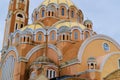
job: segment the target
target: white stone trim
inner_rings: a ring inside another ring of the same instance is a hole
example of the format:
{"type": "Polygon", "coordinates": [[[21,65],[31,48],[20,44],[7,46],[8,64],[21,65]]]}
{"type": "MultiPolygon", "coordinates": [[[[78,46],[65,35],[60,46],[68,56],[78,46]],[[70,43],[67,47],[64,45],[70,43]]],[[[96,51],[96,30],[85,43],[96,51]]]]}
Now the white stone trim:
{"type": "Polygon", "coordinates": [[[85,34],[85,32],[89,32],[90,36],[92,36],[92,31],[87,29],[83,30],[83,41],[85,38],[84,32],[85,34]]]}
{"type": "Polygon", "coordinates": [[[45,40],[46,30],[44,29],[38,28],[40,29],[36,29],[34,35],[35,33],[34,37],[35,39],[33,40],[36,40],[37,36],[36,38],[36,34],[39,32],[42,32],[44,35],[44,42],[45,40]]]}
{"type": "Polygon", "coordinates": [[[46,11],[46,6],[44,5],[40,5],[37,10],[39,10],[39,13],[43,7],[46,11]]]}
{"type": "Polygon", "coordinates": [[[64,3],[60,3],[59,5],[59,9],[62,5],[63,6],[66,8],[67,11],[69,9],[68,5],[64,3]]]}
{"type": "Polygon", "coordinates": [[[15,32],[11,34],[13,34],[13,37],[15,37],[17,33],[20,34],[21,34],[21,31],[19,30],[15,30],[15,32]]]}
{"type": "Polygon", "coordinates": [[[80,32],[81,34],[82,32],[82,30],[79,25],[79,28],[78,26],[74,26],[71,28],[71,32],[73,32],[73,30],[79,30],[80,32]]]}
{"type": "MultiPolygon", "coordinates": [[[[28,60],[30,59],[30,58],[36,51],[45,47],[45,45],[39,45],[35,47],[30,50],[27,54],[25,58],[28,60]]],[[[62,60],[63,56],[60,50],[55,46],[51,44],[48,44],[48,47],[54,50],[57,54],[59,60],[62,60]]]]}
{"type": "Polygon", "coordinates": [[[81,64],[82,60],[82,56],[84,52],[84,51],[88,44],[94,40],[102,39],[107,40],[111,42],[119,49],[120,49],[120,46],[116,41],[109,37],[101,34],[97,35],[95,35],[88,38],[83,42],[79,50],[78,55],[78,59],[81,64]]]}
{"type": "Polygon", "coordinates": [[[55,37],[56,35],[55,40],[57,40],[57,35],[58,37],[57,33],[57,29],[53,27],[53,28],[48,29],[47,33],[49,36],[48,37],[48,41],[50,41],[50,36],[51,38],[50,34],[53,30],[54,31],[56,32],[55,37]]]}
{"type": "Polygon", "coordinates": [[[100,66],[100,71],[102,71],[104,67],[104,66],[108,59],[114,55],[115,55],[119,54],[120,56],[120,52],[112,52],[114,53],[109,53],[103,60],[102,64],[100,66]]]}
{"type": "Polygon", "coordinates": [[[19,54],[16,48],[17,47],[10,46],[12,47],[9,47],[7,51],[7,55],[8,55],[10,51],[14,51],[16,53],[16,57],[18,61],[19,54]]]}
{"type": "Polygon", "coordinates": [[[36,35],[38,32],[43,32],[45,36],[46,32],[46,30],[44,29],[38,28],[40,29],[36,29],[35,32],[36,35]]]}
{"type": "MultiPolygon", "coordinates": [[[[16,59],[18,62],[19,56],[19,54],[16,48],[17,47],[10,46],[12,47],[9,47],[7,51],[6,52],[6,53],[3,57],[3,62],[5,60],[10,51],[14,51],[16,54],[16,59]]],[[[2,67],[2,64],[1,65],[2,67]]]]}
{"type": "Polygon", "coordinates": [[[32,33],[31,34],[31,35],[35,32],[30,28],[26,28],[23,32],[22,30],[22,34],[26,34],[28,32],[32,33]]]}
{"type": "Polygon", "coordinates": [[[83,37],[82,33],[82,29],[80,27],[76,26],[75,26],[71,28],[71,40],[73,35],[72,36],[72,32],[75,30],[79,30],[80,34],[80,37],[79,35],[81,41],[82,39],[82,35],[83,37]]]}
{"type": "Polygon", "coordinates": [[[53,27],[53,28],[48,29],[48,32],[47,30],[48,35],[49,35],[51,31],[55,31],[57,34],[57,29],[53,27]]]}
{"type": "Polygon", "coordinates": [[[20,20],[24,21],[25,20],[25,16],[24,13],[20,12],[17,12],[16,14],[16,18],[18,20],[20,20]],[[23,18],[19,18],[17,15],[20,14],[24,17],[23,18]]]}

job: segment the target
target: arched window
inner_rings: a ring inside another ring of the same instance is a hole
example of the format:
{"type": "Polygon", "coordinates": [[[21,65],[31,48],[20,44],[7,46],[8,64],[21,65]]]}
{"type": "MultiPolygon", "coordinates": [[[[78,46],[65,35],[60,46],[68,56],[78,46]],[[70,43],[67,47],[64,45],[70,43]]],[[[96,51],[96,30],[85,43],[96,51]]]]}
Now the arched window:
{"type": "Polygon", "coordinates": [[[36,19],[38,19],[38,14],[36,12],[36,19]]]}
{"type": "Polygon", "coordinates": [[[94,65],[95,67],[94,63],[91,63],[91,69],[94,69],[94,65]]]}
{"type": "Polygon", "coordinates": [[[85,37],[86,38],[90,37],[89,36],[89,32],[86,32],[85,37]]]}
{"type": "Polygon", "coordinates": [[[26,39],[24,36],[23,42],[25,42],[25,38],[26,39]]]}
{"type": "Polygon", "coordinates": [[[52,34],[51,40],[54,40],[55,39],[55,35],[53,31],[52,34]]]}
{"type": "Polygon", "coordinates": [[[69,36],[67,34],[67,40],[69,40],[69,36]]]}
{"type": "Polygon", "coordinates": [[[54,16],[54,12],[52,12],[52,16],[54,16]]]}
{"type": "Polygon", "coordinates": [[[52,69],[48,69],[46,73],[46,74],[49,79],[51,79],[56,77],[56,71],[52,69]]]}
{"type": "Polygon", "coordinates": [[[80,16],[78,16],[77,21],[80,22],[80,16]]]}
{"type": "Polygon", "coordinates": [[[89,24],[87,24],[87,28],[89,28],[89,24]]]}
{"type": "Polygon", "coordinates": [[[21,28],[23,28],[23,24],[21,24],[21,28]]]}
{"type": "Polygon", "coordinates": [[[92,57],[88,58],[88,62],[87,60],[88,65],[88,69],[92,70],[90,69],[96,69],[97,65],[96,62],[96,58],[92,57]]]}
{"type": "Polygon", "coordinates": [[[78,32],[74,32],[74,39],[77,40],[78,38],[78,32]]]}
{"type": "Polygon", "coordinates": [[[65,35],[63,35],[63,40],[65,40],[65,35]]]}
{"type": "Polygon", "coordinates": [[[9,56],[5,62],[4,63],[2,67],[2,78],[1,76],[2,79],[0,80],[13,80],[14,79],[13,74],[14,76],[14,72],[15,60],[13,56],[9,56]]]}
{"type": "Polygon", "coordinates": [[[50,10],[48,13],[48,16],[50,16],[50,10]]]}
{"type": "Polygon", "coordinates": [[[62,12],[61,13],[63,17],[65,12],[64,9],[65,8],[62,8],[62,12]]]}
{"type": "Polygon", "coordinates": [[[22,18],[23,18],[23,15],[22,14],[18,14],[17,17],[22,18]]]}
{"type": "Polygon", "coordinates": [[[42,10],[42,17],[46,16],[45,15],[45,10],[42,10]]]}
{"type": "Polygon", "coordinates": [[[108,44],[106,42],[105,44],[104,42],[103,47],[105,51],[109,51],[110,48],[108,44]]]}
{"type": "Polygon", "coordinates": [[[40,33],[38,36],[38,41],[41,41],[42,39],[42,35],[40,33]]]}
{"type": "Polygon", "coordinates": [[[19,29],[18,28],[18,24],[16,22],[15,30],[19,29]]]}
{"type": "Polygon", "coordinates": [[[16,36],[15,41],[17,44],[19,41],[19,36],[16,36]]]}
{"type": "Polygon", "coordinates": [[[29,40],[29,36],[27,39],[27,42],[29,42],[30,38],[29,40]]]}
{"type": "Polygon", "coordinates": [[[74,18],[74,11],[71,12],[71,17],[74,18]]]}

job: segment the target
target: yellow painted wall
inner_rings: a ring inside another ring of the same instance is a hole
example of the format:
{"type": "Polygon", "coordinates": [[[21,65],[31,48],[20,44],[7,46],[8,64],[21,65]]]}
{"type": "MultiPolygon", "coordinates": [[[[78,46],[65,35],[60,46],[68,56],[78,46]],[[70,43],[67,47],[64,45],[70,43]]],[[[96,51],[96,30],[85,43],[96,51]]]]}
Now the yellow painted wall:
{"type": "Polygon", "coordinates": [[[119,65],[118,61],[120,58],[120,54],[114,54],[116,55],[112,55],[106,62],[104,66],[101,74],[101,78],[105,78],[106,76],[118,69],[119,69],[119,65]]]}
{"type": "Polygon", "coordinates": [[[98,39],[100,40],[94,40],[88,44],[83,53],[82,58],[82,63],[80,65],[79,71],[84,71],[88,69],[87,62],[88,58],[91,57],[95,57],[96,58],[102,56],[106,56],[104,55],[109,54],[113,52],[119,52],[120,51],[114,44],[109,41],[101,39],[102,40],[98,39]],[[104,51],[103,47],[103,43],[105,43],[109,44],[110,48],[110,51],[106,51],[108,52],[104,51]]]}

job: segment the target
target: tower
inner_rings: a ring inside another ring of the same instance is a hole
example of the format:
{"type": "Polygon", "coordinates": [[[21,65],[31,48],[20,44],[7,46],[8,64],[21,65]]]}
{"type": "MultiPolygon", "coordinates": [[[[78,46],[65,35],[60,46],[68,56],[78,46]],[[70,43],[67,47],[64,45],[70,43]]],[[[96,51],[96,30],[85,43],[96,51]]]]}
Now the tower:
{"type": "Polygon", "coordinates": [[[17,30],[22,28],[26,25],[28,24],[28,19],[29,15],[28,11],[29,13],[29,0],[10,0],[8,10],[8,14],[6,19],[5,30],[4,36],[5,34],[3,44],[3,48],[6,48],[9,44],[10,41],[7,39],[9,39],[9,35],[17,30]]]}

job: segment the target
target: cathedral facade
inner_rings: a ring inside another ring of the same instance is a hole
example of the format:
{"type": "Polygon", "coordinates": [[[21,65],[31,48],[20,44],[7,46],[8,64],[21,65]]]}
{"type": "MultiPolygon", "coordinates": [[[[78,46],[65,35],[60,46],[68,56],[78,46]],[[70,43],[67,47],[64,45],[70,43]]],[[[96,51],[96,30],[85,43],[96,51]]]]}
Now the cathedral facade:
{"type": "Polygon", "coordinates": [[[10,0],[10,1],[8,9],[8,13],[5,26],[5,31],[4,36],[3,47],[1,56],[0,71],[0,76],[1,80],[114,80],[111,76],[113,73],[118,77],[114,77],[114,79],[115,80],[120,80],[116,78],[118,78],[120,66],[120,45],[113,39],[105,35],[101,34],[97,34],[93,29],[93,24],[91,20],[84,20],[84,15],[82,11],[77,7],[76,7],[72,1],[68,0],[45,0],[36,8],[34,10],[32,14],[32,23],[28,25],[29,15],[29,0],[10,0]]]}

